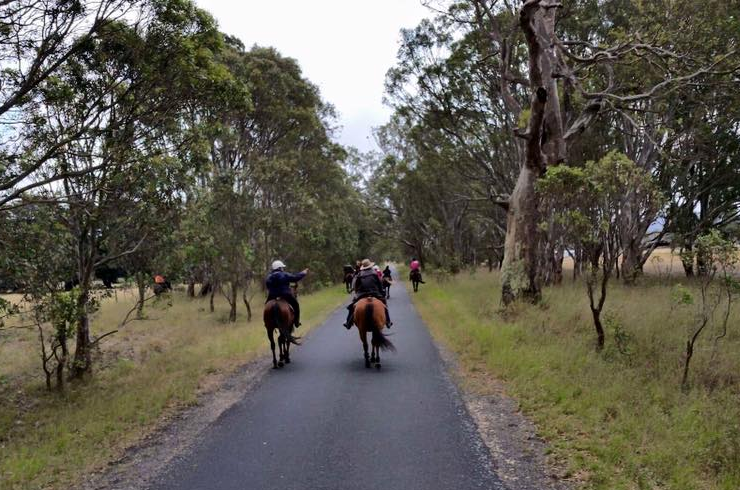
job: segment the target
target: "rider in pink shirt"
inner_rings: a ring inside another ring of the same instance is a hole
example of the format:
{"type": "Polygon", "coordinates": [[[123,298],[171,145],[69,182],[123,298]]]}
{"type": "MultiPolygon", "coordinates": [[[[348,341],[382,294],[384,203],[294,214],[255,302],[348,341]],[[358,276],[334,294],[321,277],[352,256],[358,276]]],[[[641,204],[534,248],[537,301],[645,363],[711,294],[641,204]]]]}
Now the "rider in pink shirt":
{"type": "Polygon", "coordinates": [[[420,263],[416,258],[412,258],[412,260],[410,264],[410,267],[411,271],[418,270],[420,269],[420,263]]]}

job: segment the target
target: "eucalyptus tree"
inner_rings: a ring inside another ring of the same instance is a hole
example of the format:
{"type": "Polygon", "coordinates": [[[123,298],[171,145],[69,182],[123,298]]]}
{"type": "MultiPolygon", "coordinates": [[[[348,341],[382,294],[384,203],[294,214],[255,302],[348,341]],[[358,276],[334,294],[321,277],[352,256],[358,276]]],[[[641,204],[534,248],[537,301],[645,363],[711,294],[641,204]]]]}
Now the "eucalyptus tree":
{"type": "Polygon", "coordinates": [[[416,135],[431,131],[449,148],[455,148],[453,168],[463,182],[477,182],[470,193],[463,193],[458,197],[476,200],[482,197],[503,208],[508,206],[507,198],[515,181],[521,145],[510,135],[519,123],[516,115],[508,111],[500,89],[496,82],[500,75],[496,64],[491,62],[490,46],[484,34],[473,25],[459,23],[444,14],[432,20],[424,20],[415,28],[402,31],[402,43],[398,53],[398,63],[388,73],[386,81],[387,102],[396,110],[396,118],[406,121],[404,125],[417,127],[416,135]]]}
{"type": "Polygon", "coordinates": [[[78,377],[90,371],[92,365],[89,314],[91,280],[94,268],[134,254],[147,239],[146,218],[156,206],[152,202],[167,199],[181,185],[180,176],[184,171],[179,160],[166,157],[185,141],[179,123],[185,100],[195,98],[214,63],[212,51],[220,48],[221,39],[211,18],[188,2],[158,1],[141,5],[137,22],[123,21],[108,23],[85,49],[69,59],[42,86],[45,123],[33,135],[32,144],[42,147],[63,137],[70,127],[78,128],[78,136],[65,144],[62,152],[49,162],[48,176],[64,175],[59,185],[36,191],[34,199],[57,204],[58,219],[69,231],[70,240],[66,244],[75,258],[80,291],[77,308],[76,346],[72,374],[78,377]]]}
{"type": "Polygon", "coordinates": [[[346,251],[356,248],[357,229],[351,221],[351,209],[358,200],[343,168],[347,153],[331,141],[333,109],[323,102],[316,87],[304,78],[296,61],[282,56],[275,49],[258,47],[246,50],[238,39],[227,37],[227,46],[218,59],[231,78],[232,89],[228,95],[200,109],[191,120],[199,135],[204,165],[196,178],[197,186],[189,205],[195,214],[187,225],[188,237],[203,246],[197,246],[186,240],[187,254],[219,289],[223,288],[230,305],[229,321],[235,321],[238,293],[241,289],[245,294],[251,278],[262,274],[277,255],[291,263],[299,262],[317,270],[320,280],[332,280],[331,265],[344,262],[346,251]],[[204,235],[192,224],[202,222],[208,231],[204,235]]]}
{"type": "Polygon", "coordinates": [[[578,247],[584,250],[588,265],[588,273],[586,277],[586,289],[597,338],[597,350],[602,350],[605,342],[605,331],[602,323],[601,316],[607,297],[609,281],[617,269],[619,257],[623,254],[623,244],[621,239],[623,222],[619,218],[626,201],[635,199],[632,194],[638,195],[639,201],[652,203],[656,208],[660,207],[661,196],[655,181],[650,173],[641,168],[624,155],[612,151],[597,162],[589,161],[582,168],[563,165],[551,168],[538,182],[537,191],[552,211],[553,220],[541,222],[540,227],[559,226],[568,247],[578,247]]]}
{"type": "Polygon", "coordinates": [[[44,91],[42,86],[57,74],[68,61],[88,50],[92,44],[99,40],[102,32],[111,24],[132,13],[138,0],[55,0],[51,1],[15,0],[0,2],[0,209],[0,211],[26,193],[65,177],[66,173],[49,171],[54,159],[63,152],[66,144],[82,136],[87,126],[74,125],[59,133],[56,139],[41,146],[30,137],[46,124],[43,108],[44,91]]]}
{"type": "MultiPolygon", "coordinates": [[[[535,301],[539,298],[543,242],[538,226],[543,211],[534,185],[551,166],[586,160],[573,150],[602,145],[602,153],[609,149],[604,143],[616,142],[647,170],[655,173],[657,157],[674,140],[664,132],[674,119],[675,108],[681,105],[676,96],[691,87],[708,87],[719,80],[737,82],[738,57],[735,37],[727,34],[738,20],[731,5],[717,3],[717,9],[709,9],[689,0],[678,2],[554,2],[543,0],[528,0],[519,4],[496,0],[469,0],[452,3],[440,12],[449,25],[464,33],[478,30],[478,40],[488,44],[487,55],[480,62],[489,64],[494,74],[486,85],[493,87],[510,120],[520,122],[519,127],[504,127],[520,144],[519,160],[512,163],[519,173],[508,200],[502,297],[504,304],[523,297],[535,301]],[[593,141],[604,133],[592,131],[606,120],[607,141],[593,141]],[[712,24],[719,24],[722,36],[714,36],[712,24]],[[655,18],[667,18],[667,22],[654,22],[655,18]]],[[[656,218],[645,213],[650,204],[632,202],[619,218],[629,222],[622,240],[640,245],[628,251],[627,266],[630,278],[646,256],[640,248],[649,224],[656,218]]],[[[449,91],[444,91],[434,98],[442,105],[449,97],[449,91]]],[[[415,57],[412,66],[425,65],[423,57],[415,57]]],[[[428,72],[434,80],[442,71],[437,69],[428,72]]],[[[414,100],[424,100],[423,95],[415,96],[414,100]]]]}

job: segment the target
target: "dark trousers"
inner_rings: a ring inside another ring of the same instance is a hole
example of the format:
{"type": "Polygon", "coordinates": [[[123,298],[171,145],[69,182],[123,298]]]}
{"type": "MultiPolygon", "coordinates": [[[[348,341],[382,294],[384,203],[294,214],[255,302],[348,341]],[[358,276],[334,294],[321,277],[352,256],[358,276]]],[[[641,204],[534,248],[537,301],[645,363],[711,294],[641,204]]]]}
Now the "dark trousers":
{"type": "Polygon", "coordinates": [[[386,300],[384,297],[374,296],[361,296],[348,305],[348,314],[346,322],[347,329],[353,324],[353,318],[355,306],[357,301],[366,297],[374,297],[382,301],[385,306],[386,325],[390,325],[391,323],[388,309],[386,300]]]}
{"type": "Polygon", "coordinates": [[[291,294],[281,294],[279,295],[269,294],[266,300],[266,303],[272,300],[280,298],[284,300],[290,304],[293,309],[294,313],[294,325],[297,326],[300,324],[300,309],[299,304],[296,298],[291,294]]]}

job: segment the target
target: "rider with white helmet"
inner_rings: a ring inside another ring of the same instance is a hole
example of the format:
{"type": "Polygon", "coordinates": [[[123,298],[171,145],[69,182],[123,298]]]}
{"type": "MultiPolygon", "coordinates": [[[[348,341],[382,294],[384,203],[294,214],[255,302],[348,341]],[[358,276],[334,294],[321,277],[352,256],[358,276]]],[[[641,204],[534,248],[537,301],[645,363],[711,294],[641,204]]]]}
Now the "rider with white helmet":
{"type": "Polygon", "coordinates": [[[300,310],[298,301],[294,295],[291,287],[291,283],[295,283],[303,279],[310,270],[306,269],[298,273],[292,274],[285,271],[286,265],[280,260],[275,260],[272,264],[270,273],[266,279],[266,284],[268,291],[268,296],[266,302],[274,299],[281,298],[288,302],[294,310],[294,322],[296,329],[300,324],[300,310]]]}

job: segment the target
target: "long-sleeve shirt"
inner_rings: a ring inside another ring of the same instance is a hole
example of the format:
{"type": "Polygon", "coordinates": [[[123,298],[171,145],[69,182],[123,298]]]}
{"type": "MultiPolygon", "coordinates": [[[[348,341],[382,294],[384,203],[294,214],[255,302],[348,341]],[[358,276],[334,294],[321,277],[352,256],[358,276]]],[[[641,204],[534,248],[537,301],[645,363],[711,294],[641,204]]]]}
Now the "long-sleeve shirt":
{"type": "Polygon", "coordinates": [[[306,274],[302,272],[293,274],[278,270],[270,273],[266,279],[266,284],[268,291],[271,296],[289,295],[293,294],[289,284],[297,282],[304,278],[306,274]]]}

